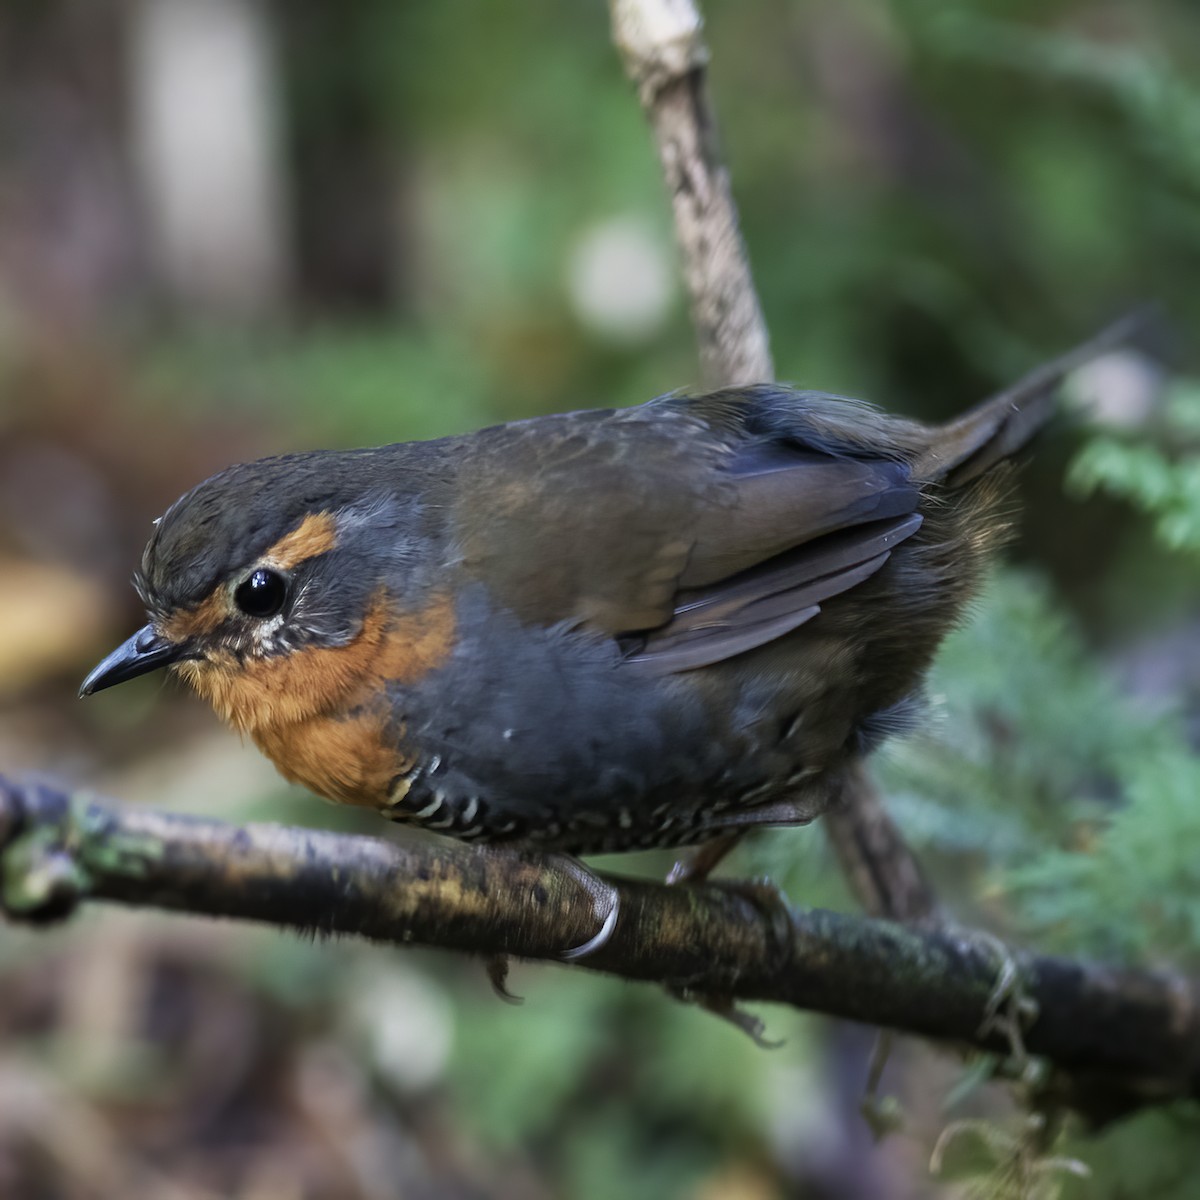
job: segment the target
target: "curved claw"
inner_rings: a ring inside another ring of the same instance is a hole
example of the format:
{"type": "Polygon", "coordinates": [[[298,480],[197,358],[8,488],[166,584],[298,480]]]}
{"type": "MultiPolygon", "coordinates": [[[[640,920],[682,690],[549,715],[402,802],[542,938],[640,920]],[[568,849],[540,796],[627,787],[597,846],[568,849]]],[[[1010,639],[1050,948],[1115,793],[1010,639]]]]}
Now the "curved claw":
{"type": "Polygon", "coordinates": [[[561,961],[573,961],[589,956],[602,948],[610,939],[616,927],[620,909],[620,898],[617,889],[600,878],[575,858],[564,854],[551,855],[563,868],[587,892],[593,903],[597,918],[601,924],[599,931],[582,945],[560,952],[558,956],[561,961]]]}
{"type": "Polygon", "coordinates": [[[767,1038],[765,1034],[766,1022],[723,997],[709,996],[700,1001],[702,1007],[740,1030],[750,1038],[759,1049],[770,1050],[781,1049],[785,1044],[784,1040],[767,1038]]]}
{"type": "Polygon", "coordinates": [[[786,1044],[783,1040],[768,1039],[765,1035],[766,1025],[764,1021],[737,1005],[733,997],[718,993],[696,990],[689,987],[676,987],[669,985],[665,989],[679,1001],[696,1005],[729,1023],[747,1035],[760,1049],[775,1050],[786,1044]]]}
{"type": "Polygon", "coordinates": [[[1008,1043],[1009,1055],[1019,1075],[1024,1075],[1030,1064],[1030,1057],[1024,1042],[1024,1030],[1037,1016],[1037,1002],[1025,992],[1019,963],[1011,950],[1001,939],[985,931],[973,931],[967,939],[992,952],[999,959],[998,976],[987,1001],[978,1033],[982,1036],[994,1033],[1001,1035],[1008,1043]]]}
{"type": "Polygon", "coordinates": [[[515,1005],[524,1004],[524,998],[509,991],[507,985],[510,963],[510,957],[505,954],[495,954],[487,957],[485,961],[485,968],[489,982],[495,994],[504,1002],[515,1005]]]}
{"type": "Polygon", "coordinates": [[[612,895],[612,901],[608,914],[604,919],[600,929],[591,939],[579,946],[562,952],[559,956],[563,961],[573,961],[586,957],[600,949],[608,942],[611,937],[616,925],[620,907],[619,896],[614,889],[612,895]]]}

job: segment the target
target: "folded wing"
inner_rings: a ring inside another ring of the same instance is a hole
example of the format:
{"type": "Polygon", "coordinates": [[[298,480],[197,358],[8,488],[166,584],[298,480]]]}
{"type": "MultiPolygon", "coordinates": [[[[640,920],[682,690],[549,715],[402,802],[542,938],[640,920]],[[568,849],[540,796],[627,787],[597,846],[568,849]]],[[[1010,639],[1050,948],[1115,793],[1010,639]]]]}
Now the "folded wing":
{"type": "Polygon", "coordinates": [[[804,417],[815,398],[775,389],[719,399],[722,409],[714,415],[703,398],[674,408],[659,405],[605,414],[578,414],[496,431],[472,465],[476,484],[456,508],[456,539],[463,568],[486,583],[493,598],[528,622],[568,622],[613,637],[632,650],[630,661],[650,670],[685,671],[727,658],[773,640],[815,616],[821,603],[863,582],[882,567],[893,547],[918,529],[921,491],[908,462],[804,440],[804,417]],[[784,409],[794,431],[765,428],[757,416],[765,404],[784,409]]]}
{"type": "Polygon", "coordinates": [[[867,523],[842,532],[830,534],[707,587],[679,591],[672,620],[644,637],[626,659],[631,664],[662,675],[693,670],[741,654],[787,634],[820,613],[821,602],[855,587],[879,570],[888,559],[893,547],[914,534],[923,521],[919,514],[913,514],[867,523]]]}

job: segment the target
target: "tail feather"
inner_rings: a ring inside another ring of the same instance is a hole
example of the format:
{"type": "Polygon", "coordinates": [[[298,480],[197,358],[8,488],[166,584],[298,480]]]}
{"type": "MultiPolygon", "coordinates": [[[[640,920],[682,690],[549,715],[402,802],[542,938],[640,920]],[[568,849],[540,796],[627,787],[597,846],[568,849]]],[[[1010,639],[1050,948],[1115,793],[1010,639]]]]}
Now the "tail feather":
{"type": "Polygon", "coordinates": [[[947,487],[956,488],[969,484],[998,463],[1018,452],[1047,421],[1054,411],[1058,388],[1067,375],[1103,352],[1124,341],[1144,325],[1148,314],[1139,310],[1113,323],[1091,340],[1042,365],[1010,387],[935,431],[928,448],[916,464],[916,477],[942,481],[947,487]]]}

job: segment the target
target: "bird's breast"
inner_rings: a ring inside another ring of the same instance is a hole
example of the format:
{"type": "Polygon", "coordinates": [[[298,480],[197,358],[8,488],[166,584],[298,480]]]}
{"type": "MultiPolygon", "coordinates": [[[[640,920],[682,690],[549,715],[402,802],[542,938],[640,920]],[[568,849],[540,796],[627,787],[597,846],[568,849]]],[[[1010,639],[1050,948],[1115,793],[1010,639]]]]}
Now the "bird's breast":
{"type": "Polygon", "coordinates": [[[397,747],[397,730],[383,706],[369,706],[339,714],[318,716],[302,721],[265,727],[253,732],[253,740],[289,781],[296,782],[327,799],[346,804],[376,808],[386,806],[394,779],[413,769],[416,760],[397,747]]]}

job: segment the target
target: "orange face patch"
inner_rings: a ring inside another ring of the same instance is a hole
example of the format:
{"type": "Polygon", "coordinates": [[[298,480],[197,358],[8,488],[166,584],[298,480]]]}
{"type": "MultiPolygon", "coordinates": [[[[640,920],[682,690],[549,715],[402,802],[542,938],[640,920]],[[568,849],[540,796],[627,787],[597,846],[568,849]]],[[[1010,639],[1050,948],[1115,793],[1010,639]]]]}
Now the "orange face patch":
{"type": "Polygon", "coordinates": [[[265,552],[261,561],[268,565],[283,570],[289,570],[308,560],[333,549],[336,544],[336,522],[334,516],[327,511],[306,516],[299,526],[280,539],[265,552]]]}
{"type": "Polygon", "coordinates": [[[193,638],[201,638],[214,632],[229,615],[228,599],[223,588],[218,588],[194,609],[176,611],[160,623],[159,630],[168,640],[178,643],[193,638]]]}
{"type": "MultiPolygon", "coordinates": [[[[384,627],[379,658],[372,664],[373,674],[380,686],[387,681],[413,683],[445,663],[455,646],[456,618],[452,601],[446,593],[439,593],[419,612],[391,616],[390,623],[384,627]]],[[[387,603],[381,599],[372,604],[364,628],[376,621],[387,621],[387,603]]]]}
{"type": "Polygon", "coordinates": [[[397,613],[385,593],[372,602],[358,635],[344,647],[314,647],[264,659],[239,661],[231,655],[180,664],[178,669],[223,718],[252,737],[286,777],[299,780],[319,794],[345,803],[385,803],[389,780],[407,768],[385,734],[387,715],[385,689],[388,682],[413,683],[445,662],[454,647],[457,623],[449,596],[436,595],[426,607],[414,613],[397,613]]]}
{"type": "MultiPolygon", "coordinates": [[[[266,551],[259,561],[264,565],[286,571],[334,548],[336,544],[336,520],[330,512],[307,515],[298,527],[281,538],[266,551]]],[[[160,631],[169,641],[182,642],[192,638],[202,638],[213,633],[234,612],[225,584],[219,584],[196,608],[174,612],[159,624],[160,631]]]]}

